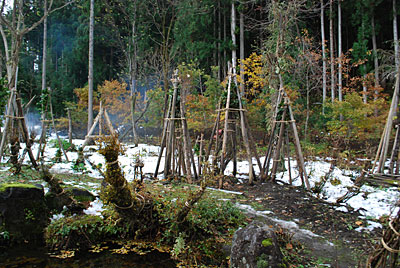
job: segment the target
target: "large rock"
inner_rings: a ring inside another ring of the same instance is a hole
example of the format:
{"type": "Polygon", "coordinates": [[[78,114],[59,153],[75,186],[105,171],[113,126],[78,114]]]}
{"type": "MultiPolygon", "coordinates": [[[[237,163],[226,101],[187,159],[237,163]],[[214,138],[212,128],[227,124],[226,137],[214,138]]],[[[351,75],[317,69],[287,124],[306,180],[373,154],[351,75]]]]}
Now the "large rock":
{"type": "Polygon", "coordinates": [[[49,216],[47,207],[44,200],[44,191],[42,185],[16,184],[0,184],[0,242],[6,243],[10,242],[12,243],[27,242],[42,242],[44,229],[47,225],[49,221],[49,216]]]}
{"type": "Polygon", "coordinates": [[[63,211],[64,207],[68,207],[71,203],[71,199],[68,197],[72,197],[78,202],[82,205],[82,210],[88,207],[90,203],[96,199],[96,197],[86,189],[75,187],[70,187],[64,189],[65,194],[60,194],[58,195],[50,191],[45,195],[46,202],[49,209],[53,212],[59,213],[63,211]]]}
{"type": "Polygon", "coordinates": [[[255,222],[244,228],[237,230],[233,239],[230,259],[232,268],[263,268],[284,267],[280,250],[274,230],[266,225],[255,222]]]}

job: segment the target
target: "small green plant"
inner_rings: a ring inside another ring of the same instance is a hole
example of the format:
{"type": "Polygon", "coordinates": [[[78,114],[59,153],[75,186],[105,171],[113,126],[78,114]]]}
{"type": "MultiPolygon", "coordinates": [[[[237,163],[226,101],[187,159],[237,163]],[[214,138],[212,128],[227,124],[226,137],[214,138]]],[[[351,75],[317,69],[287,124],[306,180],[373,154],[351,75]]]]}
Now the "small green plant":
{"type": "MultiPolygon", "coordinates": [[[[61,143],[64,150],[68,150],[68,149],[73,147],[73,144],[69,143],[67,140],[63,139],[61,139],[61,143]]],[[[50,140],[49,144],[52,148],[56,148],[60,149],[60,147],[57,139],[52,139],[54,140],[50,140]]]]}
{"type": "Polygon", "coordinates": [[[172,252],[173,257],[178,257],[185,249],[185,245],[184,234],[182,233],[181,232],[177,238],[176,238],[174,246],[172,252]]]}
{"type": "Polygon", "coordinates": [[[265,247],[268,247],[273,245],[272,240],[270,239],[265,239],[262,241],[262,245],[265,247]]]}
{"type": "Polygon", "coordinates": [[[35,221],[35,219],[36,219],[34,214],[31,210],[27,209],[24,209],[25,215],[25,220],[28,221],[35,221]]]}
{"type": "Polygon", "coordinates": [[[81,163],[76,163],[76,162],[72,164],[72,169],[77,172],[82,172],[87,171],[87,169],[84,163],[80,162],[81,163]]]}
{"type": "Polygon", "coordinates": [[[264,254],[263,254],[257,258],[257,268],[268,268],[269,266],[269,264],[267,260],[268,258],[268,256],[264,254]]]}

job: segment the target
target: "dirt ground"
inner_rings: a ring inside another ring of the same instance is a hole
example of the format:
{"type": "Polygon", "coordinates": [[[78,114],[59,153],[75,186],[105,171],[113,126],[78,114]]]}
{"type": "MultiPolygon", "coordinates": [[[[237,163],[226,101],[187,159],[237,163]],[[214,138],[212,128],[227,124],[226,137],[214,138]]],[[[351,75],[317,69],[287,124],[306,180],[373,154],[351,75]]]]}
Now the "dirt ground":
{"type": "MultiPolygon", "coordinates": [[[[371,231],[357,231],[356,228],[368,225],[366,220],[359,218],[360,214],[358,211],[354,211],[346,213],[335,210],[338,205],[329,203],[314,197],[303,188],[269,182],[261,183],[259,182],[252,186],[248,184],[238,184],[227,179],[223,189],[242,192],[240,203],[246,203],[250,205],[258,211],[272,211],[271,215],[281,220],[296,222],[300,228],[309,230],[318,235],[322,236],[335,245],[338,251],[346,252],[349,258],[353,257],[352,266],[357,263],[366,259],[369,253],[373,248],[374,241],[381,236],[382,230],[378,228],[371,231]]],[[[350,267],[350,263],[349,266],[331,266],[334,267],[350,267]]]]}

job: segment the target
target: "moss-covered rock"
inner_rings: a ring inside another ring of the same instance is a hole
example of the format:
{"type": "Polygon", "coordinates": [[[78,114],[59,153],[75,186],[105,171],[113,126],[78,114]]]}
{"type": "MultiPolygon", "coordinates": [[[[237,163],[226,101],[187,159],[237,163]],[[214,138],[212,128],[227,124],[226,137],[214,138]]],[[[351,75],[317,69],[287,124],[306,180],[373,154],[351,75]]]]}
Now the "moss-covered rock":
{"type": "Polygon", "coordinates": [[[44,191],[42,185],[18,184],[1,184],[0,187],[0,240],[0,244],[14,244],[24,242],[41,243],[43,240],[43,233],[45,228],[49,221],[49,215],[47,207],[44,200],[44,191]]]}
{"type": "Polygon", "coordinates": [[[64,206],[66,207],[70,206],[72,201],[71,197],[82,205],[82,209],[87,208],[90,202],[95,201],[96,197],[86,189],[75,187],[64,188],[63,194],[57,194],[51,191],[45,194],[45,199],[48,207],[51,211],[59,213],[59,212],[63,211],[64,206]]]}
{"type": "Polygon", "coordinates": [[[65,217],[54,221],[47,227],[45,236],[47,247],[54,249],[85,249],[89,247],[105,241],[129,237],[129,226],[121,222],[111,215],[104,217],[92,215],[75,215],[77,216],[65,217]]]}

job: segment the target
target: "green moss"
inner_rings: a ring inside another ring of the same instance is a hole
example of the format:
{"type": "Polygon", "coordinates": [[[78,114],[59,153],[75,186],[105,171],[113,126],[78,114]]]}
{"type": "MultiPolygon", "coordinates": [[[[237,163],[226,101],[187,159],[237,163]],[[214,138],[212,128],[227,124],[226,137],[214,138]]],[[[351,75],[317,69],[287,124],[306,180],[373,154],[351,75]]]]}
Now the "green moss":
{"type": "Polygon", "coordinates": [[[264,247],[268,247],[273,245],[272,239],[270,238],[266,239],[265,238],[262,242],[262,244],[264,247]]]}
{"type": "Polygon", "coordinates": [[[257,258],[257,268],[268,268],[269,266],[269,265],[267,258],[269,257],[264,254],[261,255],[261,256],[257,258]]]}
{"type": "Polygon", "coordinates": [[[45,234],[46,243],[51,248],[84,248],[104,241],[116,239],[129,236],[129,226],[116,219],[114,216],[110,216],[103,218],[99,216],[89,215],[80,215],[78,216],[66,217],[52,222],[47,228],[45,234]]]}
{"type": "Polygon", "coordinates": [[[6,183],[4,184],[0,184],[0,192],[2,192],[6,190],[8,188],[33,188],[42,189],[39,187],[31,184],[17,183],[6,183]]]}

